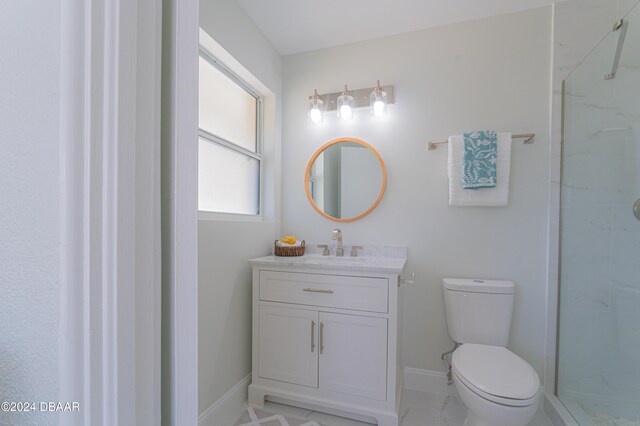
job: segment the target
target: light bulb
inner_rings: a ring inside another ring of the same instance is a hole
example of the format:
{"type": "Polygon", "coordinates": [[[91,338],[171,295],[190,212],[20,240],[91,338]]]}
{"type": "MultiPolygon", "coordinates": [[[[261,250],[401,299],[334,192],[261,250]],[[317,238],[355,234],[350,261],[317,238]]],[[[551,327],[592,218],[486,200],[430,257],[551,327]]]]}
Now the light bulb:
{"type": "Polygon", "coordinates": [[[373,116],[379,117],[383,116],[387,114],[387,94],[380,85],[379,79],[376,86],[369,96],[370,102],[370,111],[373,116]]]}
{"type": "Polygon", "coordinates": [[[383,116],[385,113],[385,104],[383,101],[379,100],[375,102],[373,106],[374,115],[378,117],[383,116]]]}
{"type": "Polygon", "coordinates": [[[342,93],[337,99],[337,115],[344,120],[349,120],[353,118],[354,97],[350,93],[346,85],[342,93]]]}
{"type": "Polygon", "coordinates": [[[309,115],[309,116],[311,120],[314,124],[318,124],[323,121],[322,120],[322,113],[319,108],[314,108],[310,110],[309,115]]]}
{"type": "Polygon", "coordinates": [[[310,98],[308,114],[309,118],[314,124],[320,124],[323,120],[323,105],[324,103],[317,91],[318,90],[314,90],[314,94],[310,98]]]}
{"type": "Polygon", "coordinates": [[[340,108],[340,117],[345,120],[348,120],[353,118],[353,113],[352,108],[348,105],[342,105],[340,108]]]}

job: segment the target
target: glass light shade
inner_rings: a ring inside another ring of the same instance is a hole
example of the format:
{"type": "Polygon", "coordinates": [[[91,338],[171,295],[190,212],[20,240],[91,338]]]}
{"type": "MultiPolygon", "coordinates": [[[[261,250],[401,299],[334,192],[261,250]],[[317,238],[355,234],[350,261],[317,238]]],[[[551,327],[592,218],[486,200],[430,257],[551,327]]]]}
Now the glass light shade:
{"type": "Polygon", "coordinates": [[[309,116],[311,120],[314,124],[318,124],[322,122],[323,118],[322,113],[320,109],[316,107],[313,107],[309,112],[309,116]]]}
{"type": "Polygon", "coordinates": [[[381,89],[379,85],[375,90],[371,92],[370,97],[370,110],[372,115],[378,117],[383,116],[387,114],[387,93],[381,89]]]}
{"type": "Polygon", "coordinates": [[[354,98],[347,92],[343,92],[343,94],[337,98],[337,116],[345,120],[349,120],[353,118],[354,98]]]}
{"type": "Polygon", "coordinates": [[[319,97],[317,91],[314,91],[314,95],[310,101],[309,106],[309,110],[308,114],[310,119],[314,124],[318,124],[322,122],[323,118],[324,102],[319,97]]]}
{"type": "Polygon", "coordinates": [[[349,120],[353,118],[353,109],[350,105],[346,104],[343,104],[338,111],[338,116],[343,119],[345,120],[349,120]]]}

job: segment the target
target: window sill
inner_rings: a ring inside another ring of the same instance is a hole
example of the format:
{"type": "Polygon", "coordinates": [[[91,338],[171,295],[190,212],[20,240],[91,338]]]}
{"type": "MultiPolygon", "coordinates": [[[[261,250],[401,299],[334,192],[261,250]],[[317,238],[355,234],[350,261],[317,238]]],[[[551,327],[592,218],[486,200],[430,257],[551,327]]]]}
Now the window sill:
{"type": "Polygon", "coordinates": [[[263,220],[262,215],[239,214],[233,213],[226,213],[203,211],[198,211],[198,220],[206,220],[227,221],[250,222],[262,222],[263,220]]]}

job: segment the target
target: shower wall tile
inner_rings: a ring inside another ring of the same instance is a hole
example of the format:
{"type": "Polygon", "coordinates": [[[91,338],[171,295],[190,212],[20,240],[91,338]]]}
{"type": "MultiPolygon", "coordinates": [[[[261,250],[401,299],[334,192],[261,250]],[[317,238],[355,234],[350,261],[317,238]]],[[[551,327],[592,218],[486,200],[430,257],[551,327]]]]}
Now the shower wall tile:
{"type": "MultiPolygon", "coordinates": [[[[614,282],[630,287],[634,287],[640,290],[640,223],[633,214],[631,203],[625,205],[612,207],[613,211],[613,221],[611,250],[611,277],[614,282]]],[[[640,310],[640,299],[638,305],[640,310]]]]}
{"type": "Polygon", "coordinates": [[[559,369],[562,373],[562,379],[558,383],[561,391],[589,392],[588,384],[591,378],[605,375],[609,366],[611,356],[609,352],[601,350],[603,346],[610,348],[617,348],[616,322],[613,315],[607,311],[599,311],[569,307],[565,308],[563,303],[563,309],[560,313],[560,331],[563,338],[562,345],[560,346],[559,369]]]}
{"type": "MultiPolygon", "coordinates": [[[[630,359],[630,366],[627,370],[634,371],[638,371],[638,379],[640,379],[640,288],[623,286],[618,283],[614,283],[613,290],[613,308],[616,319],[616,334],[618,342],[617,348],[622,355],[630,359]]],[[[640,399],[640,381],[637,384],[636,401],[640,399]]],[[[640,403],[638,409],[640,412],[640,403]]]]}
{"type": "MultiPolygon", "coordinates": [[[[630,286],[617,282],[613,282],[612,286],[613,298],[612,296],[613,311],[616,313],[630,313],[640,315],[640,288],[630,286]]],[[[637,325],[640,327],[640,317],[638,317],[637,325]]],[[[640,356],[640,346],[638,349],[640,356]]]]}
{"type": "Polygon", "coordinates": [[[564,176],[562,199],[563,203],[586,205],[613,205],[629,203],[629,194],[635,179],[634,175],[626,172],[623,166],[625,162],[625,151],[624,147],[626,138],[622,132],[615,132],[593,136],[583,141],[581,151],[565,154],[563,165],[565,171],[564,176]]]}
{"type": "Polygon", "coordinates": [[[608,281],[588,279],[577,281],[566,279],[563,282],[563,287],[562,294],[564,306],[569,306],[586,309],[608,311],[610,308],[610,284],[608,281]]]}
{"type": "Polygon", "coordinates": [[[609,291],[610,281],[610,274],[611,209],[607,206],[576,206],[570,205],[565,208],[562,220],[562,226],[563,242],[561,254],[561,295],[564,305],[575,307],[598,310],[608,310],[610,301],[609,291]]]}
{"type": "MultiPolygon", "coordinates": [[[[563,238],[562,253],[563,268],[565,261],[570,260],[575,263],[576,270],[571,270],[578,273],[578,269],[587,270],[591,277],[596,277],[592,272],[591,264],[599,262],[597,266],[601,269],[608,269],[610,254],[611,224],[611,207],[598,205],[568,205],[563,209],[562,226],[562,234],[563,238]]],[[[597,275],[598,278],[609,279],[608,275],[597,275]]]]}
{"type": "Polygon", "coordinates": [[[565,139],[563,166],[564,190],[563,203],[612,205],[628,202],[627,196],[630,185],[634,185],[633,175],[629,175],[630,167],[623,167],[629,152],[628,134],[626,122],[621,116],[621,111],[627,110],[624,105],[620,105],[620,96],[615,93],[620,82],[607,81],[602,77],[611,67],[611,53],[616,49],[616,37],[608,37],[598,50],[594,52],[583,66],[574,72],[566,84],[566,89],[569,93],[565,99],[565,139]]]}

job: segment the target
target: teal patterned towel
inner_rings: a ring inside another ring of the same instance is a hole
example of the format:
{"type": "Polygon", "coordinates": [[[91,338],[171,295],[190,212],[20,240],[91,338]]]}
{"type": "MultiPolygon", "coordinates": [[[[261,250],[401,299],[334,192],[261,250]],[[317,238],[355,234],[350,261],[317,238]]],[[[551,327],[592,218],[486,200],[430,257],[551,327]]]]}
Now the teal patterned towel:
{"type": "Polygon", "coordinates": [[[462,185],[463,189],[493,188],[496,187],[496,171],[497,149],[497,134],[495,130],[489,131],[463,132],[464,147],[462,185]]]}

